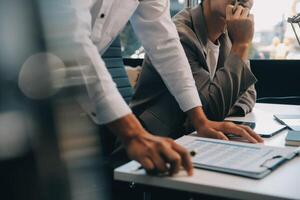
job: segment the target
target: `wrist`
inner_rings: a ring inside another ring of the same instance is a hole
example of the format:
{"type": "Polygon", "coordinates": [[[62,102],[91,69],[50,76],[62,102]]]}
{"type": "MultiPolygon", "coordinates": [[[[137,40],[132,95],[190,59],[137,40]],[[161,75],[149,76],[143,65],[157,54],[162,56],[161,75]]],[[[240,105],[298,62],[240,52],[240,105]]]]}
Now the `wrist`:
{"type": "Polygon", "coordinates": [[[232,46],[231,50],[232,52],[233,53],[237,55],[245,62],[248,60],[248,53],[249,45],[248,43],[240,44],[235,44],[235,42],[232,46]]]}
{"type": "Polygon", "coordinates": [[[249,43],[233,43],[232,45],[232,49],[235,50],[244,51],[248,49],[249,47],[249,43]]]}
{"type": "Polygon", "coordinates": [[[200,107],[196,107],[186,112],[188,117],[196,130],[197,130],[204,124],[208,122],[208,120],[202,108],[202,107],[198,106],[200,107]]]}
{"type": "Polygon", "coordinates": [[[108,124],[107,125],[107,126],[110,130],[112,132],[116,135],[119,136],[125,145],[134,138],[142,135],[146,133],[146,132],[138,120],[133,114],[130,114],[108,124]]]}

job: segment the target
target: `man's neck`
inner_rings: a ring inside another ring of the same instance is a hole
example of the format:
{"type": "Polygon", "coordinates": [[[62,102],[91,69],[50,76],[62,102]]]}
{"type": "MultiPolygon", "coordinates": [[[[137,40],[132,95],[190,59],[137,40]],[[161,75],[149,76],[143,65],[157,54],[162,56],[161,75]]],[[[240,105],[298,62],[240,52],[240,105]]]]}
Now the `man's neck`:
{"type": "Polygon", "coordinates": [[[225,29],[226,22],[224,18],[220,16],[216,13],[213,13],[211,7],[209,3],[209,1],[204,1],[203,5],[203,9],[204,15],[207,31],[208,38],[214,43],[217,44],[217,42],[218,38],[222,35],[225,29]]]}

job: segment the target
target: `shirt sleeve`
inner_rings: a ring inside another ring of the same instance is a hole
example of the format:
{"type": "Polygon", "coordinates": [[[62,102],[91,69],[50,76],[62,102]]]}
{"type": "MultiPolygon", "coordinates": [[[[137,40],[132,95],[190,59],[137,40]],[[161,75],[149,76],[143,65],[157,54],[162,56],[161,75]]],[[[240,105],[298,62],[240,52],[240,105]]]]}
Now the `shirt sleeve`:
{"type": "Polygon", "coordinates": [[[169,7],[169,0],[142,0],[137,9],[131,18],[131,22],[134,30],[141,42],[154,67],[162,78],[166,86],[177,101],[180,107],[184,112],[198,106],[202,105],[197,91],[190,67],[182,46],[179,40],[179,37],[176,28],[171,19],[169,7]]]}
{"type": "Polygon", "coordinates": [[[99,124],[105,124],[114,121],[132,112],[118,91],[115,84],[104,63],[96,47],[91,40],[91,18],[90,9],[93,3],[92,1],[62,1],[56,0],[54,1],[44,1],[43,8],[43,22],[45,27],[46,39],[48,48],[62,59],[67,66],[71,64],[73,71],[79,69],[77,74],[72,76],[78,76],[76,77],[68,77],[75,79],[82,79],[89,97],[94,108],[96,108],[96,119],[99,124]]]}

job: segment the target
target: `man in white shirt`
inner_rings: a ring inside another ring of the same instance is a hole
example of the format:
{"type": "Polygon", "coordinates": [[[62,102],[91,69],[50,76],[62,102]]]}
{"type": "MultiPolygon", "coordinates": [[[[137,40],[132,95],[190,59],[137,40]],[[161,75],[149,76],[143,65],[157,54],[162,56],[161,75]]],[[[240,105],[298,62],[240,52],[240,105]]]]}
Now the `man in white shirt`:
{"type": "Polygon", "coordinates": [[[146,170],[156,169],[161,172],[177,173],[182,165],[191,176],[192,172],[192,165],[188,152],[183,148],[170,139],[154,136],[150,134],[143,128],[119,93],[99,53],[103,54],[113,40],[117,36],[129,19],[137,35],[159,74],[162,78],[168,89],[175,98],[182,110],[187,113],[196,130],[216,138],[227,139],[223,133],[229,132],[244,136],[253,142],[257,142],[253,132],[249,131],[230,123],[222,123],[209,121],[204,114],[189,64],[179,40],[178,34],[169,14],[169,0],[77,0],[63,1],[56,0],[45,3],[57,6],[58,12],[55,16],[61,16],[61,19],[68,21],[68,27],[62,26],[56,26],[50,23],[61,23],[50,21],[47,33],[49,42],[50,49],[54,49],[68,61],[72,61],[75,54],[78,62],[82,65],[81,71],[86,82],[88,98],[80,102],[97,124],[105,125],[122,140],[129,157],[141,163],[146,170]],[[58,6],[62,1],[64,6],[58,6]],[[68,45],[73,48],[65,49],[68,45]],[[60,34],[55,34],[56,30],[60,34]]]}

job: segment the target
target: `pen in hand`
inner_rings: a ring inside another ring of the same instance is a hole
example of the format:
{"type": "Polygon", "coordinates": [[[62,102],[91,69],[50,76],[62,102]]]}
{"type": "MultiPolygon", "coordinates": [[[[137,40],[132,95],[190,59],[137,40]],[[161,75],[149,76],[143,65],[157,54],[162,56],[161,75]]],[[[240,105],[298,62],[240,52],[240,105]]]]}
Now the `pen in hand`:
{"type": "Polygon", "coordinates": [[[197,152],[196,154],[196,151],[192,150],[190,152],[190,156],[192,157],[196,156],[197,152]]]}

